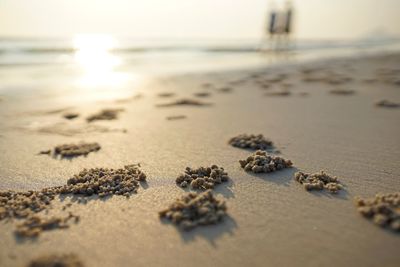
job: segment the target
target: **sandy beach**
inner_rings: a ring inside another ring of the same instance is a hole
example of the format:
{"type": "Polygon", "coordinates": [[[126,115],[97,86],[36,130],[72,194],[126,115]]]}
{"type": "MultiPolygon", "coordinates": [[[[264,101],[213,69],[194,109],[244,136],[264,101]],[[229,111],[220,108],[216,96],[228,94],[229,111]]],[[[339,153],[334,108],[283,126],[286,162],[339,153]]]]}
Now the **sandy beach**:
{"type": "Polygon", "coordinates": [[[139,163],[148,180],[129,198],[115,195],[105,199],[92,196],[82,203],[77,195],[60,196],[51,201],[49,213],[41,212],[43,216],[66,214],[72,212],[80,217],[79,222],[71,224],[68,228],[45,231],[33,239],[16,237],[14,231],[19,219],[0,220],[0,266],[24,266],[34,257],[51,253],[74,253],[88,266],[367,266],[399,266],[400,237],[398,233],[379,227],[359,214],[353,202],[354,197],[370,198],[379,193],[400,192],[400,108],[375,105],[381,99],[400,104],[400,53],[360,56],[261,68],[168,76],[149,80],[132,89],[94,100],[74,91],[62,90],[55,93],[45,89],[25,94],[3,93],[0,97],[0,180],[0,190],[24,191],[64,185],[68,179],[85,168],[121,168],[125,165],[139,163]],[[158,212],[189,190],[178,187],[174,180],[189,167],[210,166],[214,164],[223,167],[230,177],[228,182],[214,188],[217,197],[226,201],[228,216],[219,224],[199,227],[187,232],[166,221],[160,220],[158,212]],[[227,140],[240,134],[262,134],[275,144],[273,154],[292,161],[293,167],[271,173],[257,174],[244,171],[238,162],[254,152],[229,145],[227,140]],[[337,195],[322,191],[307,191],[294,180],[294,172],[301,171],[313,173],[321,170],[337,176],[344,188],[337,195]],[[64,144],[82,142],[98,142],[102,149],[84,156],[63,159],[37,153],[64,144]],[[88,117],[104,109],[119,109],[115,119],[87,121],[88,117]],[[68,113],[78,114],[72,119],[63,118],[68,113]]]}

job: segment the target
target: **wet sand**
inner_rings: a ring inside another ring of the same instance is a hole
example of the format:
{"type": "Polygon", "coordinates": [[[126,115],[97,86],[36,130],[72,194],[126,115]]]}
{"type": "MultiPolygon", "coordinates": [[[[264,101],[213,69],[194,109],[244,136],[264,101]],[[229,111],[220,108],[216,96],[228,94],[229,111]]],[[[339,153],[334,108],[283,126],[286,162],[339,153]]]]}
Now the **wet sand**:
{"type": "MultiPolygon", "coordinates": [[[[146,173],[148,183],[129,198],[117,196],[102,201],[91,196],[87,203],[74,203],[68,210],[80,216],[80,221],[69,228],[45,232],[35,240],[22,240],[14,237],[15,222],[0,221],[0,266],[22,266],[40,255],[52,253],[74,253],[88,266],[374,266],[396,266],[400,261],[400,235],[377,226],[359,215],[353,203],[354,196],[369,198],[380,192],[387,193],[400,191],[400,109],[375,106],[376,102],[385,99],[400,103],[400,87],[396,82],[400,68],[400,54],[357,59],[341,59],[282,67],[241,71],[184,75],[157,79],[131,94],[143,94],[138,100],[128,97],[126,101],[95,102],[80,105],[31,96],[35,100],[22,103],[17,97],[3,96],[0,109],[3,118],[0,124],[0,189],[26,190],[66,184],[68,178],[85,168],[101,167],[120,168],[128,164],[141,163],[142,171],[146,173]],[[213,226],[198,227],[190,232],[183,232],[172,224],[165,224],[158,218],[158,212],[185,192],[175,184],[176,177],[188,166],[195,168],[213,164],[224,167],[230,178],[229,184],[215,188],[216,196],[226,200],[228,217],[223,223],[213,226]],[[229,139],[243,133],[262,134],[273,142],[281,156],[292,161],[294,167],[271,173],[259,174],[244,171],[238,162],[253,152],[230,146],[229,139]],[[307,192],[292,176],[298,170],[311,173],[323,170],[339,178],[344,187],[336,196],[325,192],[307,192]],[[36,155],[42,149],[80,141],[100,143],[102,149],[97,152],[68,160],[36,155]],[[200,100],[193,95],[204,90],[211,93],[205,100],[212,106],[180,105],[161,107],[157,105],[185,99],[200,100]],[[85,117],[107,108],[124,109],[115,120],[96,121],[88,124],[85,117]],[[81,116],[70,121],[62,117],[67,107],[69,112],[77,112],[81,116]],[[354,90],[354,94],[334,95],[329,91],[339,89],[354,90]],[[167,116],[186,115],[184,120],[168,121],[167,116]],[[270,96],[265,93],[286,90],[291,94],[270,96]],[[232,87],[230,93],[219,93],[219,88],[232,87]],[[167,98],[158,97],[166,92],[175,94],[167,98]],[[168,89],[163,85],[168,79],[168,89]]],[[[67,197],[52,202],[52,212],[63,214],[61,207],[74,199],[67,197]]]]}

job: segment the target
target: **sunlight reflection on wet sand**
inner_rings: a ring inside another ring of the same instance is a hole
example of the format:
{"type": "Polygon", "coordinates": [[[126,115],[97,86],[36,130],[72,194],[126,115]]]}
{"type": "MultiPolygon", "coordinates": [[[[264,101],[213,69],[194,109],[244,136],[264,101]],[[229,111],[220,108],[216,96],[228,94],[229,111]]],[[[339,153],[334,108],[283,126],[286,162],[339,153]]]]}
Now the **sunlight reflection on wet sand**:
{"type": "Polygon", "coordinates": [[[107,89],[114,89],[125,86],[129,82],[137,78],[134,74],[130,74],[117,70],[123,63],[121,58],[114,54],[110,51],[117,45],[117,40],[109,35],[76,35],[73,40],[73,44],[76,51],[74,56],[74,60],[83,74],[77,79],[76,86],[81,89],[103,89],[107,86],[107,89]]]}

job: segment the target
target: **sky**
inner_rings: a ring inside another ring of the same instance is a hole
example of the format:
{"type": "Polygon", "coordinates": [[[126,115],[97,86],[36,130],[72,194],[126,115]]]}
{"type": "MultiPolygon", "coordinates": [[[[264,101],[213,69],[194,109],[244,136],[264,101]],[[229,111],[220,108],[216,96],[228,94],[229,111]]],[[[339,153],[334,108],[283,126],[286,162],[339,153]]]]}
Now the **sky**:
{"type": "MultiPolygon", "coordinates": [[[[269,7],[282,5],[287,1],[249,0],[73,0],[0,0],[0,36],[25,37],[71,37],[77,34],[93,33],[110,34],[116,36],[140,38],[197,39],[205,38],[212,39],[237,39],[260,38],[263,32],[269,7]]],[[[295,36],[304,39],[343,39],[364,37],[372,33],[379,32],[400,37],[400,0],[293,0],[293,4],[295,8],[295,36]]]]}

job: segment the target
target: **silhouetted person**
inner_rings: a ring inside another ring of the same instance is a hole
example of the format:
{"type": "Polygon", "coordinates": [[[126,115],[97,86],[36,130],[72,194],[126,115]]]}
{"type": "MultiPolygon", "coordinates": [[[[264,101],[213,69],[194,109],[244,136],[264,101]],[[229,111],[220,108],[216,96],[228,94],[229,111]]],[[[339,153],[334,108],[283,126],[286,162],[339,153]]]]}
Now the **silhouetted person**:
{"type": "Polygon", "coordinates": [[[285,26],[284,30],[285,34],[289,35],[291,31],[292,15],[292,8],[290,4],[287,4],[287,9],[286,13],[285,26]]]}
{"type": "Polygon", "coordinates": [[[276,31],[276,23],[277,13],[274,11],[273,10],[270,14],[269,26],[268,30],[271,37],[273,36],[276,31]]]}

